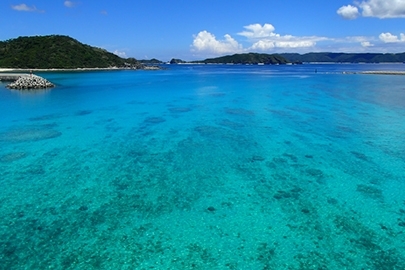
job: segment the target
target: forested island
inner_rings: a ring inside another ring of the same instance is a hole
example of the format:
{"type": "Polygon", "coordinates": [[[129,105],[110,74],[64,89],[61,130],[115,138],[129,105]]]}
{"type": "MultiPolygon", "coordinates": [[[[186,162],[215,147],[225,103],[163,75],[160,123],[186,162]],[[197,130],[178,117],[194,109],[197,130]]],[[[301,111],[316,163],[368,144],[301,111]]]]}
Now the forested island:
{"type": "Polygon", "coordinates": [[[286,64],[290,62],[283,57],[279,55],[275,54],[270,54],[250,53],[244,54],[237,54],[224,56],[216,58],[211,58],[201,61],[195,61],[192,63],[200,63],[211,64],[215,63],[228,64],[286,64]]]}
{"type": "Polygon", "coordinates": [[[215,58],[210,58],[202,60],[188,62],[178,59],[173,59],[169,62],[172,64],[193,63],[200,64],[243,64],[247,65],[252,64],[291,64],[314,63],[405,63],[405,53],[399,53],[395,54],[391,53],[339,53],[321,52],[319,53],[308,53],[304,54],[292,53],[268,54],[262,53],[248,53],[228,55],[215,58]]]}
{"type": "Polygon", "coordinates": [[[122,58],[103,49],[83,44],[71,37],[59,35],[51,35],[47,36],[20,37],[4,41],[0,41],[0,68],[28,69],[66,69],[89,68],[123,68],[144,69],[145,65],[133,58],[122,58]]]}

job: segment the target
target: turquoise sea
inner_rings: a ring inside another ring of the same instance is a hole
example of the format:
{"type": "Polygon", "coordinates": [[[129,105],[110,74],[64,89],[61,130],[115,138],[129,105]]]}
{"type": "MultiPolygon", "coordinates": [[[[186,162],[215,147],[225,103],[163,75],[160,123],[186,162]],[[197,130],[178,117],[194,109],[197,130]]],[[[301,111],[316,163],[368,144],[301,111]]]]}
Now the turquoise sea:
{"type": "Polygon", "coordinates": [[[0,269],[405,269],[405,76],[344,74],[364,70],[405,70],[405,64],[335,64],[325,65],[306,64],[295,66],[183,65],[168,65],[165,71],[109,71],[36,73],[57,85],[53,90],[19,91],[6,89],[3,82],[0,87],[0,269]]]}

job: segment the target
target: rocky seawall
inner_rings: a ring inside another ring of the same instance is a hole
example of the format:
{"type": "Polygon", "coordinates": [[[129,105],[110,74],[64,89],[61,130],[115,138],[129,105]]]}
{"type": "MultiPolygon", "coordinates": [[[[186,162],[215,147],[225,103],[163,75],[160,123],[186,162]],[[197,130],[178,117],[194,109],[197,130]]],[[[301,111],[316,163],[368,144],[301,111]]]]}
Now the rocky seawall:
{"type": "Polygon", "coordinates": [[[56,86],[47,80],[41,77],[36,75],[31,74],[29,75],[22,75],[15,81],[7,85],[7,88],[14,89],[41,89],[52,88],[56,86]]]}
{"type": "Polygon", "coordinates": [[[360,73],[363,74],[370,74],[387,75],[405,75],[405,71],[364,71],[360,73]]]}

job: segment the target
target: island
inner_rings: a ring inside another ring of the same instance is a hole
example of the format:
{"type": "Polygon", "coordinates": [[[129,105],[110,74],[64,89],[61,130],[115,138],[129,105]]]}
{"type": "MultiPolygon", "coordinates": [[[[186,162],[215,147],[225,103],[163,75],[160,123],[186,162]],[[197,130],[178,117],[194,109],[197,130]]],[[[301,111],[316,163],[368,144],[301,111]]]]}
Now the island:
{"type": "Polygon", "coordinates": [[[143,70],[156,70],[161,68],[156,61],[152,63],[142,63],[134,58],[122,58],[117,55],[100,48],[90,46],[82,43],[70,37],[61,35],[50,35],[46,36],[21,37],[4,41],[0,41],[0,71],[8,71],[0,74],[0,81],[6,81],[10,82],[7,87],[13,89],[42,89],[56,86],[44,78],[31,73],[34,71],[52,71],[56,70],[61,71],[82,70],[113,70],[120,69],[143,70]]]}
{"type": "Polygon", "coordinates": [[[117,68],[126,69],[151,69],[148,65],[143,64],[134,58],[124,58],[103,49],[84,44],[68,36],[58,35],[49,35],[47,36],[41,36],[21,37],[4,41],[0,41],[0,68],[19,69],[31,70],[36,69],[98,69],[102,68],[107,69],[117,68]]]}
{"type": "Polygon", "coordinates": [[[278,64],[284,64],[291,63],[287,59],[277,54],[252,53],[245,53],[239,54],[228,55],[220,57],[215,58],[211,58],[200,61],[195,61],[191,63],[217,64],[243,64],[247,65],[252,64],[258,65],[261,64],[265,65],[278,64]]]}

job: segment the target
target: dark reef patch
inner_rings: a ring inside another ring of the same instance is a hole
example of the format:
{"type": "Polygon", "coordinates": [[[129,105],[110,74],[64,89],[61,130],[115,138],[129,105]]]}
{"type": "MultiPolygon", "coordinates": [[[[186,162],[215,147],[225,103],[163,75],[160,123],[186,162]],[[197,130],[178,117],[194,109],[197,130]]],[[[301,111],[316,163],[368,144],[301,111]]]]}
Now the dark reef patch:
{"type": "Polygon", "coordinates": [[[357,158],[364,161],[370,161],[370,159],[364,154],[359,152],[353,151],[350,152],[357,158]]]}
{"type": "Polygon", "coordinates": [[[246,125],[239,123],[231,121],[227,119],[224,119],[219,122],[219,125],[226,127],[235,129],[242,128],[246,125]]]}
{"type": "Polygon", "coordinates": [[[12,162],[26,157],[27,155],[27,153],[25,152],[14,152],[0,156],[0,161],[3,162],[12,162]]]}
{"type": "Polygon", "coordinates": [[[298,158],[294,155],[288,153],[284,153],[283,156],[287,158],[293,162],[295,163],[298,162],[298,158]]]}
{"type": "Polygon", "coordinates": [[[193,129],[200,134],[202,136],[208,139],[215,140],[219,140],[223,143],[226,141],[234,147],[250,147],[254,146],[254,142],[248,140],[244,137],[239,135],[233,131],[222,127],[218,127],[214,126],[205,125],[203,126],[198,126],[193,129]]]}
{"type": "Polygon", "coordinates": [[[255,155],[251,157],[250,160],[251,162],[264,161],[265,159],[264,157],[257,155],[255,155]]]}
{"type": "Polygon", "coordinates": [[[277,192],[273,197],[278,200],[283,199],[298,199],[303,190],[302,189],[298,187],[294,187],[288,191],[281,190],[277,191],[277,192]]]}
{"type": "Polygon", "coordinates": [[[247,116],[252,116],[256,114],[253,111],[244,109],[242,108],[225,108],[225,113],[232,115],[247,116]]]}
{"type": "Polygon", "coordinates": [[[225,132],[225,129],[213,126],[198,126],[193,129],[200,134],[200,135],[210,137],[216,137],[225,132]]]}
{"type": "Polygon", "coordinates": [[[94,111],[91,110],[82,110],[78,111],[74,114],[77,116],[82,116],[90,114],[94,111]]]}
{"type": "Polygon", "coordinates": [[[382,190],[370,185],[359,184],[358,186],[357,184],[357,188],[356,190],[361,193],[365,196],[370,198],[379,200],[383,200],[384,198],[382,191],[382,190]]]}
{"type": "Polygon", "coordinates": [[[20,128],[14,128],[0,134],[0,141],[15,142],[13,143],[23,142],[27,142],[43,140],[59,137],[62,133],[52,128],[53,125],[42,125],[40,126],[31,126],[20,128]]]}
{"type": "Polygon", "coordinates": [[[60,114],[49,114],[47,115],[40,116],[36,117],[32,117],[28,119],[31,121],[41,121],[54,120],[62,117],[62,115],[60,114]]]}
{"type": "Polygon", "coordinates": [[[166,121],[164,118],[160,117],[148,117],[144,119],[143,123],[146,124],[157,124],[162,123],[166,121]]]}
{"type": "Polygon", "coordinates": [[[168,109],[171,113],[183,113],[192,111],[192,109],[188,107],[172,107],[168,109]]]}
{"type": "Polygon", "coordinates": [[[313,168],[310,168],[306,169],[306,172],[309,176],[314,177],[323,177],[324,175],[324,174],[321,170],[313,168]]]}
{"type": "Polygon", "coordinates": [[[39,165],[30,165],[30,167],[29,165],[25,171],[25,174],[29,176],[36,175],[42,175],[46,173],[45,168],[44,170],[43,166],[39,165]]]}
{"type": "Polygon", "coordinates": [[[260,243],[257,249],[257,261],[259,261],[263,266],[262,270],[263,269],[273,269],[275,268],[275,264],[271,261],[276,257],[276,249],[274,246],[274,244],[270,246],[269,247],[268,243],[260,243]]]}

